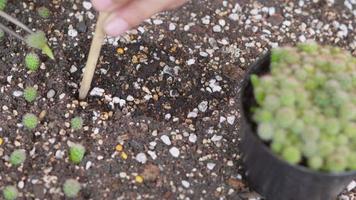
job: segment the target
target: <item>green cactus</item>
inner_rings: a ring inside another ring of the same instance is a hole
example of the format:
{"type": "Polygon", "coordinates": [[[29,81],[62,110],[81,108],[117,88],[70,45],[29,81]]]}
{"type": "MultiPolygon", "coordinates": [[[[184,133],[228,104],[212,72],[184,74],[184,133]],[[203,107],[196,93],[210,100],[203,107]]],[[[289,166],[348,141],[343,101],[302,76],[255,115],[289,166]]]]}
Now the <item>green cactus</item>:
{"type": "Polygon", "coordinates": [[[79,164],[82,160],[84,156],[86,149],[85,151],[85,147],[80,144],[74,144],[70,147],[69,151],[69,155],[70,161],[74,163],[75,164],[79,164]]]}
{"type": "Polygon", "coordinates": [[[296,164],[300,162],[302,157],[301,154],[300,150],[297,148],[291,146],[286,148],[285,148],[282,153],[282,157],[289,163],[294,164],[296,164]]]}
{"type": "Polygon", "coordinates": [[[26,159],[26,151],[22,149],[18,150],[15,150],[10,156],[10,163],[15,166],[17,166],[23,163],[26,159]]]}
{"type": "Polygon", "coordinates": [[[27,87],[24,91],[23,95],[25,100],[28,102],[30,102],[30,103],[34,101],[37,97],[37,89],[33,87],[27,87]]]}
{"type": "Polygon", "coordinates": [[[81,188],[81,185],[77,180],[73,179],[68,179],[64,182],[63,187],[63,191],[66,197],[69,198],[73,198],[77,197],[79,192],[81,188]]]}
{"type": "Polygon", "coordinates": [[[4,10],[7,4],[7,0],[0,0],[0,10],[4,10]]]}
{"type": "Polygon", "coordinates": [[[36,128],[38,124],[38,119],[36,115],[32,114],[28,114],[30,113],[26,114],[25,114],[22,121],[23,124],[26,129],[31,130],[36,128]]]}
{"type": "Polygon", "coordinates": [[[51,13],[48,8],[47,8],[43,6],[41,8],[40,6],[37,10],[37,11],[39,15],[40,16],[45,19],[49,18],[51,14],[51,13]]]}
{"type": "Polygon", "coordinates": [[[268,144],[273,152],[283,159],[292,164],[302,164],[314,170],[330,172],[339,172],[356,169],[356,120],[356,58],[348,52],[336,47],[320,46],[315,43],[298,44],[296,48],[287,47],[272,49],[271,54],[271,72],[262,76],[252,75],[250,79],[253,87],[253,92],[258,106],[251,108],[253,119],[257,124],[257,135],[268,144]]]}
{"type": "Polygon", "coordinates": [[[38,55],[34,53],[30,53],[26,55],[25,60],[25,64],[28,70],[29,70],[33,72],[37,71],[40,65],[40,60],[38,56],[36,56],[38,55]]]}
{"type": "Polygon", "coordinates": [[[16,187],[14,186],[6,186],[3,190],[3,195],[5,200],[15,200],[18,196],[18,191],[16,187]]]}
{"type": "Polygon", "coordinates": [[[80,117],[76,117],[72,119],[71,122],[71,128],[74,130],[78,130],[82,129],[83,125],[83,119],[80,117]]]}

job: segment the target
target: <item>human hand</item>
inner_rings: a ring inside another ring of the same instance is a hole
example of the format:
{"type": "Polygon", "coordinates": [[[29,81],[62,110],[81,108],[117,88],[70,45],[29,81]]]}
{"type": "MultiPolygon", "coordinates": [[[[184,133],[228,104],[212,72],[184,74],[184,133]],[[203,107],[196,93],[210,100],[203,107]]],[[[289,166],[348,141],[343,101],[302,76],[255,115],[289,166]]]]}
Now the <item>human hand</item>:
{"type": "Polygon", "coordinates": [[[157,13],[161,11],[172,9],[180,6],[184,4],[187,0],[92,0],[94,7],[99,11],[110,12],[110,15],[106,21],[104,30],[108,35],[113,36],[118,36],[131,28],[136,26],[146,19],[157,13]]]}

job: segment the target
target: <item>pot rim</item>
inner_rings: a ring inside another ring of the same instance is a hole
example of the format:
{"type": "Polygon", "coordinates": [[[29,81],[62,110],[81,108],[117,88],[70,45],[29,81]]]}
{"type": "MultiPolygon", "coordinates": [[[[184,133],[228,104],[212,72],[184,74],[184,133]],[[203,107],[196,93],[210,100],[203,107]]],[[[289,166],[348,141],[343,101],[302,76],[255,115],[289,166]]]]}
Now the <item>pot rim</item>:
{"type": "Polygon", "coordinates": [[[256,73],[259,68],[261,68],[261,64],[268,61],[270,66],[270,60],[271,52],[269,51],[263,54],[256,62],[252,64],[247,72],[244,77],[241,89],[240,96],[240,105],[241,111],[240,109],[242,120],[243,118],[243,123],[247,129],[247,134],[254,133],[250,135],[252,135],[258,142],[262,147],[265,152],[274,159],[281,164],[286,165],[294,169],[307,174],[320,176],[327,177],[340,177],[355,176],[356,179],[356,170],[352,171],[336,172],[338,173],[332,172],[325,172],[313,170],[305,166],[299,165],[293,165],[287,162],[279,157],[274,153],[271,150],[257,135],[254,128],[252,126],[252,120],[248,116],[249,111],[244,108],[250,107],[245,103],[247,98],[252,98],[250,97],[245,97],[245,91],[249,88],[247,88],[250,84],[252,88],[250,79],[251,75],[255,74],[260,75],[256,73]]]}

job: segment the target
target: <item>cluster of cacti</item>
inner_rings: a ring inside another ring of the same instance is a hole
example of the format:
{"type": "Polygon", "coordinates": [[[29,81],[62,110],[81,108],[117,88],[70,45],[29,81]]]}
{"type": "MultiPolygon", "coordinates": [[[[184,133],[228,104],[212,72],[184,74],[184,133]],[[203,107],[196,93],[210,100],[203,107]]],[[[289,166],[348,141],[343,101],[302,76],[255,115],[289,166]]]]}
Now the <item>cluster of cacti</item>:
{"type": "Polygon", "coordinates": [[[273,151],[283,159],[292,164],[300,164],[305,163],[309,168],[320,171],[335,172],[340,172],[348,170],[356,170],[356,59],[348,52],[335,47],[320,46],[311,42],[311,44],[300,44],[295,48],[279,48],[272,50],[271,59],[270,73],[259,77],[252,74],[251,79],[254,90],[254,96],[259,106],[252,108],[253,118],[258,125],[257,132],[260,138],[268,143],[273,151]]]}
{"type": "Polygon", "coordinates": [[[18,191],[16,187],[14,186],[6,186],[3,190],[3,195],[5,200],[15,200],[18,196],[18,191]]]}
{"type": "Polygon", "coordinates": [[[78,130],[82,128],[83,124],[83,119],[80,117],[73,117],[75,118],[71,119],[71,128],[74,130],[78,130]]]}
{"type": "Polygon", "coordinates": [[[7,4],[7,0],[0,0],[0,10],[4,10],[7,4]]]}
{"type": "Polygon", "coordinates": [[[23,149],[18,149],[20,150],[15,150],[10,156],[10,163],[15,166],[22,164],[26,159],[26,151],[23,149]]]}
{"type": "Polygon", "coordinates": [[[26,55],[25,60],[25,64],[27,69],[33,72],[37,71],[40,65],[40,60],[38,56],[36,56],[38,55],[34,53],[30,53],[26,55]]]}
{"type": "Polygon", "coordinates": [[[50,13],[49,9],[43,6],[41,8],[40,6],[37,10],[37,11],[39,15],[40,16],[45,19],[49,18],[51,13],[50,13]]]}
{"type": "Polygon", "coordinates": [[[36,100],[37,96],[37,89],[33,87],[28,87],[26,88],[25,89],[23,95],[25,100],[28,102],[30,102],[30,103],[36,100]]]}
{"type": "Polygon", "coordinates": [[[73,198],[77,197],[79,192],[81,188],[81,185],[77,180],[73,179],[68,179],[64,182],[63,187],[63,191],[66,197],[69,198],[73,198]]]}
{"type": "Polygon", "coordinates": [[[25,128],[29,130],[35,129],[37,127],[38,123],[38,119],[36,115],[32,114],[30,114],[28,113],[23,116],[22,122],[25,128]]]}
{"type": "Polygon", "coordinates": [[[84,146],[80,144],[72,144],[74,145],[70,146],[69,153],[69,157],[70,161],[74,163],[75,164],[79,164],[82,160],[84,156],[85,152],[86,151],[84,146]]]}

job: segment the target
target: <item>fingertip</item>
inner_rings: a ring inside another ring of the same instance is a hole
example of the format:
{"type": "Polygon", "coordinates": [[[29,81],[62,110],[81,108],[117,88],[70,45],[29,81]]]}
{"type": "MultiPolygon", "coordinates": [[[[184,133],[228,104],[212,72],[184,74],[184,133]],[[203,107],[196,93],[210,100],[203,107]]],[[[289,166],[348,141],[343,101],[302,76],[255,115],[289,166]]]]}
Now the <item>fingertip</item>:
{"type": "Polygon", "coordinates": [[[104,28],[105,31],[107,35],[112,36],[119,36],[121,35],[129,29],[129,25],[127,21],[126,21],[120,17],[116,17],[112,19],[111,19],[107,22],[105,27],[104,28]]]}
{"type": "Polygon", "coordinates": [[[103,11],[108,9],[113,4],[112,0],[92,0],[93,6],[99,11],[103,11]]]}

